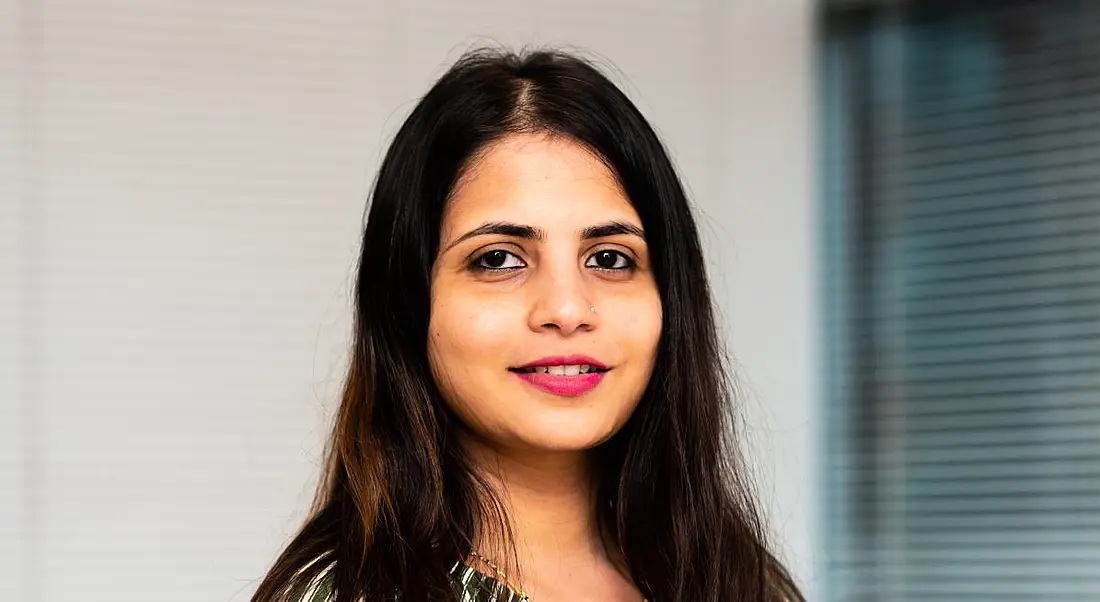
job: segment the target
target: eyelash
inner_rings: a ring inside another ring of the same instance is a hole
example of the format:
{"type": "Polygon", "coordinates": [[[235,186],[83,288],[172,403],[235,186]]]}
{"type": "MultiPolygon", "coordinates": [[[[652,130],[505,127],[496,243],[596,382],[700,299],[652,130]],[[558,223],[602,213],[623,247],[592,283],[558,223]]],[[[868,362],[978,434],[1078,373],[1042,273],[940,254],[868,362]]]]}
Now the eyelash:
{"type": "MultiPolygon", "coordinates": [[[[496,249],[488,251],[477,256],[470,264],[470,269],[481,272],[501,272],[517,270],[527,266],[515,253],[501,249],[496,249]],[[485,258],[494,253],[503,253],[516,259],[523,265],[507,267],[493,267],[482,264],[485,258]]],[[[633,271],[636,267],[636,261],[624,252],[610,249],[605,249],[594,252],[585,262],[585,266],[602,271],[611,272],[633,271]],[[621,267],[615,267],[589,266],[588,263],[601,253],[610,253],[616,255],[617,259],[615,263],[618,263],[618,258],[622,258],[625,262],[625,265],[621,267]]]]}
{"type": "Polygon", "coordinates": [[[482,272],[500,272],[516,270],[526,266],[520,258],[514,253],[501,249],[494,249],[481,254],[476,257],[470,265],[471,269],[482,272]],[[508,267],[493,267],[481,264],[489,256],[497,253],[502,253],[514,258],[524,265],[508,267]]]}
{"type": "Polygon", "coordinates": [[[600,266],[590,266],[603,271],[612,272],[633,271],[636,266],[636,261],[630,256],[623,252],[611,249],[602,249],[589,256],[584,265],[588,268],[588,263],[601,254],[608,253],[617,256],[615,264],[619,263],[618,258],[624,259],[625,266],[620,267],[614,267],[608,268],[600,266]]]}

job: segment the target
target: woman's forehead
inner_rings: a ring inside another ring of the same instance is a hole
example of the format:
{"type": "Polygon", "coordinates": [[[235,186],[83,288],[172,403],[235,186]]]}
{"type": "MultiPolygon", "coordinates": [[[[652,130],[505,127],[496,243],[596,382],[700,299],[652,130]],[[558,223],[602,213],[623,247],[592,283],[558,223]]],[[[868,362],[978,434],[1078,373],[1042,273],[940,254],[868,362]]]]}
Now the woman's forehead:
{"type": "Polygon", "coordinates": [[[612,172],[602,160],[585,147],[568,139],[537,134],[512,135],[495,144],[480,155],[460,181],[444,213],[444,237],[486,221],[505,221],[537,226],[548,231],[566,229],[571,230],[586,227],[592,222],[613,220],[639,223],[637,214],[612,172]]]}

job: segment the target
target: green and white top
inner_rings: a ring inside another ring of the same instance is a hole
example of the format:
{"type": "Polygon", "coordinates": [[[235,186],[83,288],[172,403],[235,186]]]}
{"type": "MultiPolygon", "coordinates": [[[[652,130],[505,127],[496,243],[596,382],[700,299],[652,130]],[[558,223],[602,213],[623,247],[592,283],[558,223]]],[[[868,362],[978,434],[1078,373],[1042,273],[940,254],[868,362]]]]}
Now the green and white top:
{"type": "MultiPolygon", "coordinates": [[[[462,562],[456,562],[450,571],[451,579],[456,595],[456,602],[529,602],[528,597],[524,596],[492,577],[482,573],[462,562]]],[[[326,572],[309,590],[302,598],[302,602],[328,602],[332,601],[333,587],[331,574],[326,572]]]]}
{"type": "Polygon", "coordinates": [[[496,579],[484,574],[461,562],[457,562],[451,570],[451,576],[459,602],[528,602],[528,597],[521,595],[496,579]]]}

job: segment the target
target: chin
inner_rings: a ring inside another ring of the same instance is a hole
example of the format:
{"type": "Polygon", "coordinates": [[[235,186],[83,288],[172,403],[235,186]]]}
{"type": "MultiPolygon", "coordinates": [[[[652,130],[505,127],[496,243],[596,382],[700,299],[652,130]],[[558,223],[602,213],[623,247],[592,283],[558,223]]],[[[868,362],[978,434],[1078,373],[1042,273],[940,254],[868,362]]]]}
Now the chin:
{"type": "Polygon", "coordinates": [[[610,437],[584,438],[564,438],[559,435],[557,436],[552,435],[534,440],[528,440],[528,444],[535,448],[547,451],[560,452],[574,452],[587,451],[596,447],[610,437]]]}
{"type": "Polygon", "coordinates": [[[523,422],[525,426],[517,434],[527,446],[543,450],[563,452],[570,451],[585,451],[596,447],[609,439],[620,430],[625,420],[620,421],[606,416],[563,416],[558,413],[553,412],[549,415],[535,416],[528,416],[523,422]]]}

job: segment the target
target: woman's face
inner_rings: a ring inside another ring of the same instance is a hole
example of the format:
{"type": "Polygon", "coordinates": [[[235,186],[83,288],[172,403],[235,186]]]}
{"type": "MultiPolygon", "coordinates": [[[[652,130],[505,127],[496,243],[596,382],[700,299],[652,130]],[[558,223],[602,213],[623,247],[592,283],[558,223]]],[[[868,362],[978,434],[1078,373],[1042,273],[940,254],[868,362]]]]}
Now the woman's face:
{"type": "Polygon", "coordinates": [[[588,449],[610,438],[630,417],[650,378],[662,325],[661,304],[640,219],[609,169],[587,149],[566,139],[539,134],[512,135],[489,147],[461,178],[442,218],[439,253],[433,268],[428,349],[431,368],[445,400],[476,437],[496,447],[567,451],[588,449]]]}

